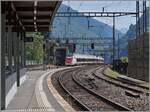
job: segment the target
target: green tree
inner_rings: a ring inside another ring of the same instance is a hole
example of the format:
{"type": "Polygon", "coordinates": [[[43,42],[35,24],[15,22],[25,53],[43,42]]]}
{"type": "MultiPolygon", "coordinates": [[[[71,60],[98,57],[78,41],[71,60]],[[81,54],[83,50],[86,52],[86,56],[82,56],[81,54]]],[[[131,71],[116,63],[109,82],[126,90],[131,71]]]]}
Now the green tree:
{"type": "Polygon", "coordinates": [[[33,62],[33,60],[37,63],[38,63],[42,62],[43,58],[43,53],[44,55],[43,48],[43,38],[42,34],[38,33],[33,33],[33,43],[27,43],[26,46],[26,54],[27,60],[32,60],[33,62]]]}
{"type": "Polygon", "coordinates": [[[121,57],[121,61],[125,63],[126,61],[128,64],[128,57],[121,57]]]}

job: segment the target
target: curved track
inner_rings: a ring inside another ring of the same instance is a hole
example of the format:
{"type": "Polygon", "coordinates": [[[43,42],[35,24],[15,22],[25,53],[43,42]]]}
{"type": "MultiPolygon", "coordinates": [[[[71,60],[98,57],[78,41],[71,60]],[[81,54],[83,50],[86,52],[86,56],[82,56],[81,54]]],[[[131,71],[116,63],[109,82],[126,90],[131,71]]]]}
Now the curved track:
{"type": "Polygon", "coordinates": [[[105,77],[104,70],[107,68],[105,67],[99,67],[95,69],[92,73],[93,75],[99,79],[103,80],[109,83],[117,86],[123,88],[127,90],[131,90],[131,91],[144,94],[149,95],[149,90],[145,88],[135,85],[132,85],[127,83],[123,83],[116,79],[116,80],[110,78],[106,76],[105,77]]]}
{"type": "Polygon", "coordinates": [[[72,97],[77,104],[78,105],[85,111],[91,111],[91,109],[89,108],[83,103],[78,99],[67,89],[63,83],[63,79],[62,75],[60,75],[58,81],[59,79],[59,82],[64,91],[68,93],[68,95],[72,97]]]}
{"type": "Polygon", "coordinates": [[[97,71],[96,70],[101,68],[102,69],[100,75],[101,76],[103,76],[102,71],[103,73],[103,67],[98,68],[100,67],[89,70],[89,69],[85,72],[86,71],[81,71],[74,75],[74,79],[76,82],[77,83],[81,85],[86,89],[88,89],[98,95],[102,96],[102,99],[107,99],[111,101],[109,102],[113,102],[120,105],[121,106],[131,110],[139,110],[137,111],[144,110],[148,110],[148,104],[149,106],[148,100],[148,96],[144,93],[141,92],[143,91],[139,91],[142,93],[135,92],[135,91],[131,94],[137,94],[135,95],[139,97],[131,96],[129,96],[129,95],[125,93],[130,92],[128,88],[125,88],[119,85],[116,85],[110,81],[104,80],[100,78],[95,77],[95,75],[93,75],[93,72],[97,71]]]}
{"type": "Polygon", "coordinates": [[[130,109],[124,106],[110,100],[106,98],[105,97],[98,94],[90,89],[85,87],[83,83],[82,85],[79,81],[75,80],[78,78],[75,78],[76,74],[77,74],[84,70],[82,69],[88,70],[92,67],[87,67],[83,68],[84,67],[80,68],[79,68],[73,71],[68,71],[64,73],[59,76],[59,82],[62,87],[67,93],[68,94],[73,98],[74,98],[74,99],[78,104],[79,105],[81,106],[83,110],[88,111],[98,111],[102,110],[113,111],[111,110],[115,111],[119,110],[120,111],[130,111],[130,109]]]}

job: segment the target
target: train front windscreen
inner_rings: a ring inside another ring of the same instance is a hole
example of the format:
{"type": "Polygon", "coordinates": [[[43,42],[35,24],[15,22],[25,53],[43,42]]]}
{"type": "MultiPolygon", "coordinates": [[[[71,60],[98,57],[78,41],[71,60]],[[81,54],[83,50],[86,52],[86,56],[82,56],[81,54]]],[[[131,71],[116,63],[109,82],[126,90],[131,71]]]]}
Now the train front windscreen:
{"type": "Polygon", "coordinates": [[[65,59],[65,65],[71,65],[73,60],[73,55],[72,54],[68,54],[65,59]]]}

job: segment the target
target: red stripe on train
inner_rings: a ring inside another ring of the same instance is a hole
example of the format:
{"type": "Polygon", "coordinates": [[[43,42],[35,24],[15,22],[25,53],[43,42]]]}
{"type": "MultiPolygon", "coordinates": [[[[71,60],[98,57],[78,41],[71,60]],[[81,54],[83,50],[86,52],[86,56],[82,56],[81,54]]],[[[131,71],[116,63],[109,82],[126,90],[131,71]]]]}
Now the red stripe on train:
{"type": "Polygon", "coordinates": [[[65,64],[71,64],[73,59],[72,57],[66,57],[65,62],[65,64]]]}

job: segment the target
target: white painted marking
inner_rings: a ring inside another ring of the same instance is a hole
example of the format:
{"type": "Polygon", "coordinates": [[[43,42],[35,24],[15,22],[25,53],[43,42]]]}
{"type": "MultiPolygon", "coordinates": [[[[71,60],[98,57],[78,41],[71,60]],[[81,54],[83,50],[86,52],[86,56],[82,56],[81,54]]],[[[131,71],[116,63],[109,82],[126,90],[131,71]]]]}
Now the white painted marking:
{"type": "MultiPolygon", "coordinates": [[[[55,109],[53,108],[48,100],[46,95],[43,89],[43,83],[44,77],[45,77],[52,71],[48,71],[50,72],[47,72],[41,76],[38,80],[36,84],[35,92],[36,94],[36,98],[39,106],[41,107],[45,107],[46,108],[47,107],[51,109],[49,110],[55,111],[55,109]]],[[[47,108],[46,110],[48,111],[47,108]]]]}
{"type": "MultiPolygon", "coordinates": [[[[76,68],[74,67],[68,67],[60,69],[59,69],[56,71],[50,74],[49,75],[47,79],[47,82],[49,90],[53,95],[58,103],[63,107],[65,111],[70,112],[74,112],[75,111],[68,102],[64,100],[64,99],[57,91],[53,85],[51,81],[51,77],[54,73],[59,71],[62,70],[73,68],[76,68]]],[[[80,66],[75,66],[78,67],[80,66]]]]}
{"type": "Polygon", "coordinates": [[[53,110],[51,109],[19,109],[17,110],[4,110],[0,112],[53,112],[53,110]]]}
{"type": "MultiPolygon", "coordinates": [[[[75,68],[73,67],[66,67],[64,68],[52,69],[49,71],[45,73],[41,76],[39,78],[36,83],[35,90],[36,97],[39,107],[43,107],[48,111],[56,111],[52,106],[50,102],[49,102],[45,93],[43,89],[43,82],[44,78],[48,75],[51,75],[58,71],[71,68],[75,68]]],[[[65,108],[67,111],[70,106],[69,104],[65,103],[66,107],[65,105],[65,108]]],[[[69,112],[70,110],[74,111],[74,109],[70,109],[69,112]]],[[[62,100],[64,100],[64,103],[65,101],[62,97],[62,100]]],[[[60,103],[59,101],[59,103],[62,105],[61,103],[63,102],[60,103]]],[[[64,106],[63,104],[62,108],[64,106]]],[[[76,67],[78,67],[77,65],[76,67]]]]}

